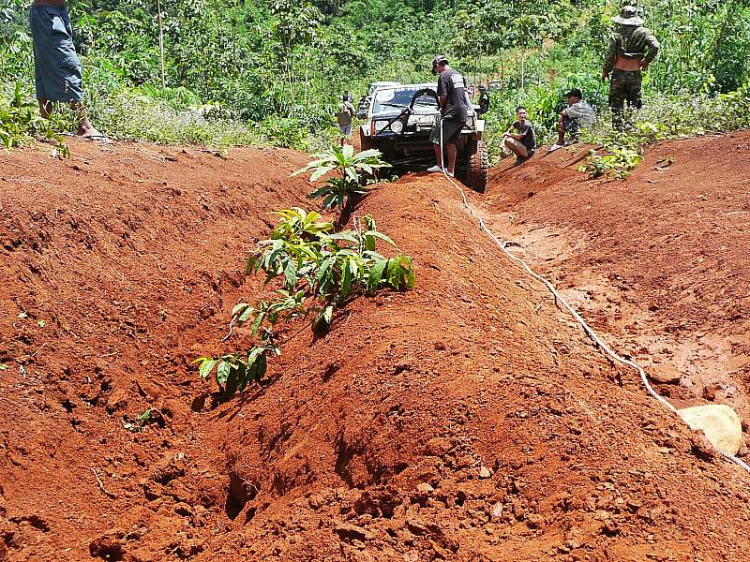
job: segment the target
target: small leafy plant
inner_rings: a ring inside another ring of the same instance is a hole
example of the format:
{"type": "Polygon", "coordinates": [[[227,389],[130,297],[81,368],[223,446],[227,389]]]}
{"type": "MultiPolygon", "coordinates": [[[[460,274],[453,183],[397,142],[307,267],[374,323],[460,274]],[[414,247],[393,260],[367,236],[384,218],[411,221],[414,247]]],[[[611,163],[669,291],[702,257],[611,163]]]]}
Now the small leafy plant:
{"type": "Polygon", "coordinates": [[[610,176],[616,179],[626,179],[632,171],[642,160],[642,145],[647,143],[649,138],[656,138],[658,130],[648,124],[639,124],[640,128],[629,133],[624,133],[613,131],[604,143],[605,155],[598,155],[593,149],[583,165],[579,167],[579,171],[588,173],[590,177],[595,178],[610,176]]]}
{"type": "Polygon", "coordinates": [[[0,97],[0,144],[10,150],[27,144],[32,140],[37,137],[53,142],[56,146],[57,153],[61,156],[69,156],[69,149],[64,142],[64,137],[55,129],[55,122],[43,118],[39,115],[37,103],[24,94],[21,83],[17,82],[10,100],[0,97]]]}
{"type": "Polygon", "coordinates": [[[147,409],[136,417],[136,418],[132,423],[123,418],[122,424],[125,429],[134,433],[138,433],[142,431],[152,420],[152,409],[147,409]]]}
{"type": "Polygon", "coordinates": [[[249,351],[215,358],[204,356],[195,360],[202,378],[207,378],[214,372],[221,391],[227,396],[243,390],[252,382],[260,382],[266,374],[268,356],[279,356],[281,352],[274,330],[280,321],[312,317],[310,324],[316,331],[328,329],[332,322],[335,309],[358,293],[373,293],[383,288],[405,290],[414,287],[415,279],[412,260],[403,254],[388,258],[375,249],[379,240],[395,248],[395,243],[377,229],[374,219],[368,216],[356,221],[354,230],[335,232],[332,223],[324,221],[317,212],[294,208],[276,213],[280,219],[270,238],[259,243],[258,250],[247,259],[246,274],[264,273],[264,284],[275,282],[282,284],[271,299],[260,301],[254,305],[242,302],[233,308],[231,326],[250,325],[250,335],[258,341],[249,351]]]}
{"type": "Polygon", "coordinates": [[[368,150],[355,154],[353,146],[346,145],[342,147],[334,146],[330,150],[313,155],[316,159],[292,175],[294,176],[304,173],[311,172],[310,181],[315,182],[331,172],[335,174],[326,179],[324,184],[313,191],[308,197],[315,199],[319,198],[323,199],[323,209],[332,209],[339,207],[345,210],[352,210],[354,198],[367,192],[368,186],[362,184],[362,174],[372,175],[376,170],[390,165],[381,160],[381,153],[377,150],[368,150]]]}

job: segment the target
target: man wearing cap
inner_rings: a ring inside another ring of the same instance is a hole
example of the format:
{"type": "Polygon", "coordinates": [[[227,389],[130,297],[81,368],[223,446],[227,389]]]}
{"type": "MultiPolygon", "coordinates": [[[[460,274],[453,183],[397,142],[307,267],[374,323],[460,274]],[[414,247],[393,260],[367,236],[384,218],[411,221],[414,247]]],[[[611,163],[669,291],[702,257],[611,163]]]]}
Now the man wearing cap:
{"type": "Polygon", "coordinates": [[[38,100],[41,117],[49,118],[53,108],[53,102],[65,102],[70,104],[71,109],[78,114],[78,134],[86,138],[105,139],[91,124],[82,105],[83,92],[82,83],[82,68],[73,44],[71,24],[65,0],[34,0],[29,17],[33,41],[35,73],[36,96],[38,100]]]}
{"type": "Polygon", "coordinates": [[[646,70],[650,64],[657,56],[660,46],[658,41],[650,30],[641,25],[645,22],[637,14],[637,9],[633,6],[624,6],[619,16],[613,18],[613,22],[619,25],[611,37],[609,49],[605,58],[602,80],[606,81],[611,75],[609,98],[609,104],[613,112],[613,127],[622,131],[624,124],[623,115],[625,103],[630,107],[638,109],[642,108],[641,89],[642,79],[641,72],[646,70]]]}
{"type": "Polygon", "coordinates": [[[457,141],[466,122],[468,115],[468,104],[463,76],[458,72],[450,67],[448,59],[443,55],[439,55],[434,58],[432,68],[433,74],[439,74],[437,92],[440,109],[440,117],[431,133],[430,140],[434,146],[437,161],[437,165],[429,168],[428,172],[445,172],[452,178],[455,174],[455,167],[457,155],[457,141]],[[446,167],[443,159],[443,148],[444,146],[448,161],[446,167]]]}
{"type": "Polygon", "coordinates": [[[565,146],[565,136],[567,132],[576,141],[580,135],[582,128],[589,127],[594,124],[596,118],[594,110],[587,102],[582,99],[583,95],[580,89],[574,88],[566,94],[568,101],[568,107],[561,112],[558,124],[558,141],[549,149],[549,153],[565,146]]]}

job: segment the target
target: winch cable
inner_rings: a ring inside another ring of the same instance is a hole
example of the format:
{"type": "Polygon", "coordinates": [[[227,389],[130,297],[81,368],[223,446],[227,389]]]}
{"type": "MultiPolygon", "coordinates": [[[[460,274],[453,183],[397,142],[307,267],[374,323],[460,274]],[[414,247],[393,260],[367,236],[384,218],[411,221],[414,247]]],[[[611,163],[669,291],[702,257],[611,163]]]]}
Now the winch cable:
{"type": "MultiPolygon", "coordinates": [[[[633,361],[619,355],[607,345],[568,302],[564,299],[551,282],[533,271],[524,260],[515,256],[507,249],[508,241],[504,241],[497,237],[491,229],[487,227],[482,217],[477,214],[467,199],[464,189],[448,175],[445,164],[443,130],[442,118],[439,123],[440,130],[441,168],[443,175],[460,193],[464,206],[470,215],[477,221],[481,230],[492,239],[495,243],[510,260],[520,265],[535,279],[547,287],[557,300],[573,317],[579,323],[590,338],[608,356],[614,361],[636,370],[648,392],[666,408],[685,422],[678,410],[655,390],[650,383],[643,368],[633,361]]],[[[750,465],[733,455],[724,452],[714,447],[721,456],[735,463],[750,474],[750,465]]]]}

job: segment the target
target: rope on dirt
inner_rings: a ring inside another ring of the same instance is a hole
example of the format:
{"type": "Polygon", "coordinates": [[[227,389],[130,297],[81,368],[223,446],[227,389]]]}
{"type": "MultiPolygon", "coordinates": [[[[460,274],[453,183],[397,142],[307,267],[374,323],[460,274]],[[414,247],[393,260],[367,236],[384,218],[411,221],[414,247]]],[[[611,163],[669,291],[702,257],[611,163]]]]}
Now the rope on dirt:
{"type": "MultiPolygon", "coordinates": [[[[651,396],[658,400],[667,409],[684,421],[676,408],[656,391],[649,382],[643,368],[633,361],[621,356],[611,349],[596,333],[567,301],[561,296],[552,283],[532,270],[525,261],[511,254],[506,247],[508,242],[500,239],[487,227],[482,217],[478,215],[470,204],[463,189],[447,174],[445,166],[442,166],[443,175],[460,193],[464,206],[472,217],[477,220],[481,230],[492,239],[501,250],[514,262],[519,264],[534,278],[547,287],[554,296],[582,327],[588,336],[614,361],[630,367],[638,372],[644,385],[651,396]]],[[[717,450],[721,456],[735,463],[750,473],[750,466],[735,456],[717,450]]],[[[440,136],[441,156],[443,153],[443,130],[440,122],[440,136]]]]}

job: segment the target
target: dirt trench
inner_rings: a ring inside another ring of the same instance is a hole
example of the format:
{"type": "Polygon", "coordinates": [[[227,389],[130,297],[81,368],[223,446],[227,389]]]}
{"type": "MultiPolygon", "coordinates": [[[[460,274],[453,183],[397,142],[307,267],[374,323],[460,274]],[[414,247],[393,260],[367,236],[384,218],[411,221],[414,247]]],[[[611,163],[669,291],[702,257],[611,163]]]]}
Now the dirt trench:
{"type": "Polygon", "coordinates": [[[750,199],[745,182],[750,173],[750,133],[740,133],[663,143],[648,152],[644,161],[626,181],[586,180],[568,163],[576,161],[577,150],[551,155],[519,169],[497,168],[488,201],[496,227],[519,243],[514,247],[541,272],[555,280],[567,296],[610,341],[646,367],[658,381],[670,381],[660,389],[681,406],[711,403],[730,404],[748,425],[750,421],[750,262],[747,248],[750,241],[750,199]]]}
{"type": "MultiPolygon", "coordinates": [[[[455,189],[440,176],[410,176],[373,190],[356,213],[369,213],[416,263],[418,283],[413,291],[357,298],[336,314],[331,332],[319,341],[303,331],[270,367],[269,383],[221,405],[211,401],[212,385],[197,378],[191,359],[240,346],[248,337],[241,332],[222,346],[230,311],[239,298],[257,296],[260,283],[241,275],[245,254],[270,230],[272,210],[297,204],[309,207],[304,181],[287,177],[307,159],[290,151],[237,150],[225,160],[203,153],[129,144],[102,147],[73,141],[71,161],[52,161],[43,148],[0,156],[0,235],[0,362],[8,367],[0,372],[0,560],[433,560],[745,560],[750,483],[736,467],[696,450],[689,431],[646,396],[635,374],[609,364],[547,293],[506,260],[464,212],[455,189]],[[149,407],[159,412],[143,431],[131,432],[124,426],[149,407]]],[[[472,202],[479,207],[488,200],[470,193],[472,202]]],[[[493,186],[488,199],[502,196],[493,186]]]]}

